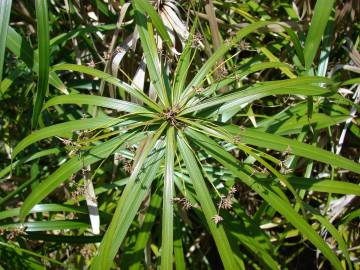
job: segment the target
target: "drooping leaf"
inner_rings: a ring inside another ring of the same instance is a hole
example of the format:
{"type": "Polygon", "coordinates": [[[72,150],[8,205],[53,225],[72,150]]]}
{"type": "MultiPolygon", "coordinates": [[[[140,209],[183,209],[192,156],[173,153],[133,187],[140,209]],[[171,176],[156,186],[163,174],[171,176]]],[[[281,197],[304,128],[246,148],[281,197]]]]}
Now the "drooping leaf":
{"type": "Polygon", "coordinates": [[[206,136],[194,131],[187,131],[188,135],[195,139],[192,141],[203,149],[224,166],[233,172],[238,178],[252,189],[254,190],[277,211],[282,214],[285,218],[314,244],[332,264],[337,269],[342,269],[341,264],[337,257],[325,242],[303,218],[294,210],[290,204],[278,196],[269,186],[259,182],[243,171],[234,157],[223,149],[215,142],[206,136]]]}
{"type": "Polygon", "coordinates": [[[91,164],[108,157],[114,151],[127,139],[132,135],[126,134],[126,135],[119,137],[114,138],[108,141],[98,145],[89,150],[88,153],[84,154],[80,157],[76,156],[72,158],[61,166],[45,180],[38,185],[30,194],[26,199],[22,205],[20,213],[20,217],[24,220],[26,216],[32,208],[42,200],[56,188],[61,183],[70,178],[72,174],[82,169],[83,167],[91,164]]]}
{"type": "Polygon", "coordinates": [[[70,70],[84,73],[99,78],[124,90],[131,95],[136,98],[140,100],[156,111],[160,112],[162,111],[157,104],[148,97],[142,92],[126,83],[125,83],[105,72],[88,67],[79,65],[71,64],[59,64],[52,67],[52,71],[63,70],[70,70]]]}

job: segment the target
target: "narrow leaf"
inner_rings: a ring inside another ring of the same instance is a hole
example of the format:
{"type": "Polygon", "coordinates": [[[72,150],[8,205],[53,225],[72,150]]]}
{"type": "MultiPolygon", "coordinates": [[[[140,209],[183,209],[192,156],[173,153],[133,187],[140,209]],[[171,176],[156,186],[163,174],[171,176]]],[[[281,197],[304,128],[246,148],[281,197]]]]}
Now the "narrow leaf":
{"type": "Polygon", "coordinates": [[[174,160],[176,148],[175,141],[175,134],[174,127],[169,127],[166,138],[165,170],[164,182],[163,201],[162,229],[162,240],[161,263],[161,269],[172,269],[173,261],[173,218],[174,220],[173,211],[173,204],[174,182],[174,160]]]}
{"type": "MultiPolygon", "coordinates": [[[[13,28],[9,26],[7,35],[6,46],[9,50],[25,63],[32,71],[39,75],[39,61],[38,54],[35,54],[31,47],[21,35],[16,32],[13,28]]],[[[59,90],[64,94],[68,94],[66,87],[60,79],[54,72],[50,72],[49,77],[49,83],[59,90]]]]}
{"type": "Polygon", "coordinates": [[[230,49],[241,41],[245,37],[249,34],[256,31],[260,28],[271,24],[271,22],[267,22],[261,21],[263,22],[257,22],[250,25],[238,31],[236,35],[227,43],[222,44],[206,62],[196,74],[184,91],[181,96],[182,98],[190,96],[193,87],[199,87],[202,83],[204,79],[209,73],[209,72],[213,67],[230,49]]]}
{"type": "Polygon", "coordinates": [[[206,136],[194,131],[188,131],[187,134],[194,138],[193,143],[194,142],[203,149],[224,166],[233,172],[233,174],[252,189],[254,190],[277,211],[281,214],[295,227],[311,241],[318,249],[322,251],[324,255],[332,264],[337,269],[342,269],[341,263],[333,252],[325,242],[303,218],[294,210],[290,204],[281,198],[270,188],[265,184],[259,182],[244,172],[238,164],[238,160],[222,148],[215,142],[206,136]]]}
{"type": "MultiPolygon", "coordinates": [[[[95,270],[100,269],[107,270],[111,268],[113,260],[120,246],[123,241],[132,222],[137,213],[140,206],[149,189],[152,182],[155,177],[158,170],[164,154],[163,148],[163,143],[159,142],[155,147],[153,153],[148,156],[145,152],[141,162],[138,162],[139,168],[143,168],[142,173],[139,175],[140,170],[133,172],[131,178],[125,188],[119,201],[118,202],[117,207],[112,220],[104,236],[99,248],[98,254],[94,259],[91,269],[95,270]],[[145,158],[146,160],[144,165],[145,158]]],[[[158,136],[154,136],[146,147],[146,151],[154,147],[153,139],[157,139],[158,136]]]]}
{"type": "Polygon", "coordinates": [[[39,67],[38,82],[37,89],[35,97],[35,101],[32,118],[32,129],[36,128],[44,100],[48,88],[49,76],[50,53],[49,44],[49,36],[48,13],[48,8],[47,1],[40,0],[36,0],[35,4],[36,4],[37,30],[38,37],[39,57],[39,67]]]}
{"type": "Polygon", "coordinates": [[[335,0],[318,0],[316,3],[314,13],[308,33],[306,38],[304,50],[305,68],[308,70],[311,66],[318,50],[323,34],[329,19],[331,11],[333,7],[335,0]]]}
{"type": "Polygon", "coordinates": [[[165,84],[163,80],[161,64],[158,55],[157,46],[155,40],[153,29],[151,24],[147,22],[147,19],[145,15],[142,10],[138,8],[139,3],[136,1],[134,1],[135,7],[135,18],[139,34],[147,65],[148,70],[152,85],[153,85],[160,100],[164,106],[169,105],[169,98],[165,88],[165,84]]]}
{"type": "Polygon", "coordinates": [[[52,71],[63,70],[70,70],[84,73],[99,78],[124,90],[132,96],[140,100],[156,111],[161,112],[161,108],[153,101],[142,92],[126,83],[125,83],[114,77],[109,74],[99,70],[84,66],[72,64],[59,64],[52,67],[52,71]]]}
{"type": "Polygon", "coordinates": [[[125,140],[129,138],[129,135],[121,137],[117,137],[106,142],[98,145],[91,149],[88,153],[84,153],[80,159],[78,156],[72,158],[61,166],[45,180],[37,186],[33,190],[24,202],[21,208],[20,215],[21,219],[24,220],[26,216],[33,207],[42,200],[55,189],[64,181],[70,177],[74,173],[82,169],[83,167],[91,164],[108,157],[111,153],[119,147],[125,140]]]}
{"type": "Polygon", "coordinates": [[[137,114],[144,113],[151,114],[152,112],[141,106],[137,104],[129,102],[116,99],[99,96],[79,94],[72,94],[65,96],[58,96],[51,99],[43,105],[43,110],[51,106],[63,104],[82,104],[98,106],[116,110],[124,112],[135,113],[139,113],[137,114]]]}
{"type": "Polygon", "coordinates": [[[31,134],[19,142],[14,149],[12,155],[13,160],[23,149],[34,143],[43,139],[55,136],[62,136],[63,134],[67,134],[77,130],[90,129],[105,128],[120,121],[119,119],[107,117],[96,117],[98,118],[85,119],[70,121],[63,123],[54,125],[35,131],[31,134]]]}
{"type": "Polygon", "coordinates": [[[5,56],[5,51],[7,35],[9,21],[10,17],[12,0],[2,0],[0,3],[0,84],[2,80],[3,69],[3,65],[5,56]]]}
{"type": "Polygon", "coordinates": [[[177,139],[178,144],[181,155],[189,172],[192,183],[204,214],[208,225],[217,247],[225,269],[237,269],[237,265],[227,236],[223,226],[220,222],[218,225],[215,224],[213,218],[218,214],[212,200],[209,192],[201,172],[197,161],[192,151],[189,147],[187,142],[181,132],[177,139]]]}
{"type": "Polygon", "coordinates": [[[146,0],[135,0],[133,2],[136,4],[136,8],[142,12],[146,12],[150,17],[152,22],[157,30],[163,41],[165,43],[170,47],[171,49],[174,45],[171,40],[166,28],[163,23],[162,20],[157,12],[151,4],[146,0]]]}

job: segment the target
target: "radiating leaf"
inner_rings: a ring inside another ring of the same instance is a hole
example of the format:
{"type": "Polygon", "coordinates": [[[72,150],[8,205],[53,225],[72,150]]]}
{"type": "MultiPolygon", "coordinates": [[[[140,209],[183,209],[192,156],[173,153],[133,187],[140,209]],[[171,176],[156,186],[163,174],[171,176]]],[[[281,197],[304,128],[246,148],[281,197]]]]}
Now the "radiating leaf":
{"type": "Polygon", "coordinates": [[[76,120],[50,126],[33,132],[33,133],[26,137],[17,144],[13,151],[12,156],[13,160],[23,149],[34,143],[43,139],[55,136],[61,136],[64,134],[68,134],[69,132],[73,132],[77,130],[90,129],[105,128],[114,124],[122,120],[120,120],[115,118],[107,117],[102,116],[102,117],[87,119],[76,120]]]}
{"type": "Polygon", "coordinates": [[[204,214],[208,225],[217,247],[225,269],[237,269],[237,265],[227,236],[223,226],[221,222],[217,225],[214,223],[213,219],[217,212],[210,195],[197,162],[192,151],[189,147],[183,136],[182,137],[181,132],[177,139],[179,149],[182,157],[189,172],[192,183],[204,214]]]}
{"type": "Polygon", "coordinates": [[[302,77],[298,78],[285,80],[265,82],[254,85],[249,87],[244,90],[240,89],[226,94],[209,99],[197,105],[192,104],[188,105],[186,109],[181,112],[182,115],[201,110],[221,104],[225,104],[217,109],[217,113],[221,113],[234,107],[240,107],[238,106],[270,95],[282,95],[286,94],[299,95],[307,95],[311,96],[316,95],[321,95],[332,94],[331,90],[321,87],[313,85],[312,84],[319,82],[330,83],[330,79],[319,77],[302,77]]]}
{"type": "Polygon", "coordinates": [[[106,97],[89,95],[79,94],[70,94],[72,95],[54,97],[44,104],[43,110],[51,106],[63,104],[82,104],[98,106],[116,110],[124,112],[136,113],[141,114],[139,113],[151,114],[152,112],[143,107],[139,105],[134,103],[106,97]]]}
{"type": "Polygon", "coordinates": [[[134,0],[135,8],[135,18],[139,35],[141,40],[141,44],[143,49],[151,82],[161,102],[165,106],[169,106],[169,96],[167,96],[167,91],[163,77],[163,72],[160,60],[158,56],[158,52],[153,30],[152,25],[148,23],[145,15],[142,10],[138,6],[141,4],[134,0]]]}
{"type": "Polygon", "coordinates": [[[162,238],[161,261],[161,269],[172,269],[173,261],[173,224],[174,220],[173,205],[174,183],[174,160],[176,148],[175,139],[175,132],[174,127],[170,127],[167,132],[166,139],[165,167],[163,199],[162,231],[162,238]]]}
{"type": "Polygon", "coordinates": [[[91,269],[102,269],[107,270],[111,268],[112,262],[120,246],[123,241],[130,226],[151,184],[156,175],[164,154],[163,148],[163,142],[158,141],[158,139],[162,133],[165,126],[164,126],[158,130],[153,137],[149,137],[144,147],[139,159],[136,163],[129,180],[117,204],[117,207],[112,220],[106,232],[99,248],[99,251],[92,264],[91,269]],[[149,152],[153,149],[152,153],[149,152]]]}
{"type": "Polygon", "coordinates": [[[160,112],[162,111],[157,104],[148,97],[142,92],[135,88],[123,82],[107,73],[88,67],[79,65],[71,64],[59,64],[52,67],[52,71],[63,70],[71,70],[84,73],[99,78],[124,90],[132,96],[140,100],[156,111],[160,112]]]}
{"type": "Polygon", "coordinates": [[[296,212],[294,210],[291,205],[281,198],[271,189],[263,183],[260,183],[255,179],[245,173],[239,165],[237,160],[230,154],[222,149],[218,144],[207,137],[194,131],[188,131],[187,133],[194,139],[193,141],[224,166],[233,172],[238,178],[252,189],[254,190],[277,211],[282,214],[285,218],[314,244],[332,264],[337,269],[342,269],[341,264],[336,256],[324,241],[302,217],[296,212]]]}
{"type": "Polygon", "coordinates": [[[132,249],[126,250],[121,263],[124,265],[124,269],[138,270],[142,269],[142,260],[141,260],[144,255],[143,253],[150,238],[152,229],[155,224],[155,220],[157,215],[161,208],[162,196],[162,185],[158,184],[158,186],[152,195],[149,207],[148,208],[142,225],[137,235],[136,242],[132,249]]]}
{"type": "Polygon", "coordinates": [[[271,22],[267,22],[261,21],[263,22],[257,22],[250,25],[238,31],[234,37],[227,43],[222,44],[214,53],[205,63],[187,86],[182,94],[182,101],[185,101],[184,97],[189,97],[192,90],[193,92],[193,87],[199,87],[202,83],[204,79],[208,74],[216,63],[234,46],[240,42],[244,37],[262,27],[268,26],[271,22]]]}
{"type": "Polygon", "coordinates": [[[7,230],[24,228],[28,232],[49,231],[55,230],[74,229],[80,229],[89,228],[89,224],[87,222],[74,220],[53,220],[51,221],[36,221],[20,223],[8,224],[4,225],[0,225],[0,228],[7,229],[7,230]]]}
{"type": "Polygon", "coordinates": [[[239,127],[232,126],[223,127],[228,131],[232,133],[234,136],[238,136],[242,143],[246,144],[255,145],[259,147],[269,148],[275,150],[283,152],[288,151],[292,154],[299,156],[305,157],[310,159],[315,160],[338,167],[350,170],[357,173],[360,173],[360,165],[351,160],[314,146],[299,142],[295,140],[286,138],[276,135],[268,133],[263,132],[249,128],[243,129],[239,127]]]}
{"type": "Polygon", "coordinates": [[[149,0],[135,0],[133,1],[137,9],[144,13],[146,12],[150,17],[152,22],[157,30],[162,39],[170,48],[174,46],[166,29],[159,15],[154,8],[148,1],[149,0]]]}
{"type": "Polygon", "coordinates": [[[91,149],[86,153],[82,154],[82,157],[75,156],[61,166],[45,180],[33,189],[29,196],[28,196],[21,207],[20,216],[23,220],[25,217],[34,206],[42,200],[55,189],[57,188],[59,184],[70,178],[72,174],[82,169],[83,167],[91,164],[108,157],[111,153],[119,147],[123,142],[131,136],[129,135],[125,135],[121,137],[117,137],[96,146],[91,149]]]}

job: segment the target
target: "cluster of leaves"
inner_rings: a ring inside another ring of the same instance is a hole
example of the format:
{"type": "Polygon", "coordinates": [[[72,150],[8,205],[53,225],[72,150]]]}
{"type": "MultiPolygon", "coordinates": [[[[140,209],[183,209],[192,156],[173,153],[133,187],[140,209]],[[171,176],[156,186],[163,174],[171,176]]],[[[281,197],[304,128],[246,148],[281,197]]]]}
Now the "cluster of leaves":
{"type": "Polygon", "coordinates": [[[37,269],[45,266],[51,269],[151,269],[159,267],[163,269],[297,269],[312,268],[359,269],[359,233],[356,226],[359,220],[359,122],[356,117],[360,93],[360,56],[357,49],[360,38],[357,1],[320,0],[316,1],[241,1],[175,1],[171,0],[95,1],[17,1],[5,0],[0,2],[0,69],[1,119],[0,224],[0,269],[37,269]]]}

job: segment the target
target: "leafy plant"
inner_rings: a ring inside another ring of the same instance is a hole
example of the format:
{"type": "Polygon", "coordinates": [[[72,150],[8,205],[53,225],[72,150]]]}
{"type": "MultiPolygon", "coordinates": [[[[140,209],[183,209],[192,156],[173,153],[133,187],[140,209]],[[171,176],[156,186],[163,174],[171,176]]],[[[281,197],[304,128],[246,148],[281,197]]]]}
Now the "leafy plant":
{"type": "MultiPolygon", "coordinates": [[[[321,132],[347,120],[352,102],[339,94],[339,88],[359,82],[358,79],[345,81],[337,77],[325,77],[329,53],[318,63],[314,62],[322,37],[330,33],[329,18],[334,1],[318,1],[305,42],[288,25],[270,20],[259,20],[241,11],[250,23],[219,45],[205,62],[199,64],[199,35],[196,30],[202,27],[198,17],[194,22],[182,53],[178,56],[157,11],[146,0],[133,0],[131,14],[135,22],[149,79],[140,89],[121,68],[123,80],[93,67],[62,62],[49,67],[51,42],[48,38],[47,7],[41,0],[36,2],[39,48],[38,67],[31,67],[38,75],[38,80],[32,117],[32,127],[42,126],[18,143],[12,152],[12,164],[0,173],[3,177],[12,169],[43,155],[59,154],[59,149],[48,149],[46,153],[39,151],[27,158],[17,160],[18,155],[35,143],[51,138],[61,141],[67,153],[56,170],[34,184],[39,174],[33,166],[34,175],[8,197],[2,198],[2,204],[31,185],[31,193],[27,194],[21,207],[0,212],[0,220],[18,216],[21,221],[2,225],[5,230],[18,229],[17,235],[38,239],[63,242],[101,242],[93,258],[87,261],[91,269],[110,269],[116,267],[117,257],[121,249],[120,265],[125,269],[140,269],[144,265],[160,265],[162,269],[196,268],[200,262],[184,255],[184,244],[189,245],[187,238],[201,227],[211,238],[216,248],[212,253],[220,257],[224,269],[241,269],[256,268],[279,269],[288,263],[277,259],[279,250],[292,235],[299,236],[304,245],[312,244],[335,269],[354,268],[345,238],[305,195],[306,191],[360,196],[360,187],[356,184],[335,179],[335,171],[343,169],[360,175],[360,164],[315,145],[321,132]],[[68,86],[69,95],[56,95],[42,103],[49,83],[64,90],[62,81],[78,73],[83,78],[95,78],[116,88],[121,99],[81,93],[68,86]],[[295,65],[281,62],[261,41],[268,36],[275,40],[273,27],[281,32],[295,65]],[[285,95],[293,104],[261,121],[257,121],[253,109],[259,100],[275,100],[280,103],[285,95]],[[73,198],[62,205],[42,202],[60,186],[70,180],[73,198]],[[253,193],[262,203],[250,211],[241,202],[241,188],[253,193]],[[238,58],[244,39],[249,40],[262,53],[242,60],[238,58]],[[48,212],[72,212],[84,217],[75,220],[59,219],[52,215],[46,220],[39,214],[48,212]],[[315,166],[324,171],[331,171],[331,179],[317,179],[310,175],[315,166]],[[320,230],[330,233],[339,252],[335,252],[319,234],[320,230]],[[79,233],[54,235],[36,234],[32,231],[75,230],[79,233]],[[276,80],[248,79],[268,71],[274,72],[276,80]],[[72,120],[68,113],[77,110],[76,105],[82,105],[84,117],[72,120]],[[63,114],[58,119],[64,122],[47,126],[47,118],[63,114]],[[305,162],[306,171],[303,178],[293,171],[305,162]],[[119,164],[124,164],[123,179],[115,181],[119,164]],[[169,45],[166,51],[160,50],[157,34],[169,45]],[[279,228],[275,237],[262,229],[267,226],[279,228]],[[93,237],[85,233],[89,223],[85,217],[89,212],[93,237]],[[85,199],[89,209],[74,204],[85,199]],[[108,165],[113,167],[112,175],[106,172],[108,165]],[[150,258],[149,247],[158,259],[150,258]],[[271,241],[279,241],[279,245],[276,249],[271,241]],[[238,114],[246,108],[248,112],[244,115],[238,114]],[[99,225],[102,235],[96,236],[99,225]],[[168,60],[176,58],[176,64],[168,60]],[[160,243],[158,248],[152,241],[160,243]]],[[[22,42],[17,33],[9,27],[7,44],[22,42]]],[[[321,54],[328,44],[323,40],[321,54]]],[[[8,248],[20,248],[6,244],[1,243],[8,248]]],[[[249,6],[256,5],[256,1],[250,1],[249,6]]]]}

